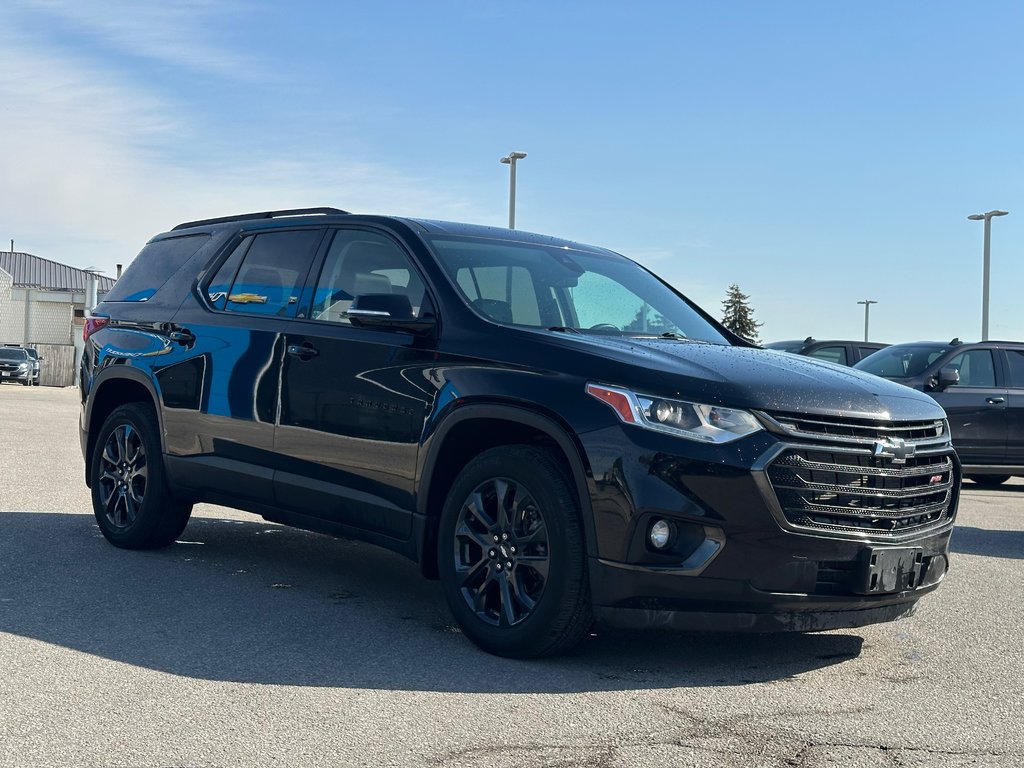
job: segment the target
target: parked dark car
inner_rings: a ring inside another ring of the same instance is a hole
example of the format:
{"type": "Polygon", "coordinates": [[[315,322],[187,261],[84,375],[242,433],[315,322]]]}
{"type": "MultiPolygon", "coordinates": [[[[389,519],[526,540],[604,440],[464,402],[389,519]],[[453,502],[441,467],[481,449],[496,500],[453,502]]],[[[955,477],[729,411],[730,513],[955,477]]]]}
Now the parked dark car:
{"type": "Polygon", "coordinates": [[[812,337],[808,337],[803,340],[791,340],[774,342],[763,345],[764,348],[817,358],[834,363],[851,366],[867,356],[889,345],[883,343],[845,340],[816,340],[812,337]]]}
{"type": "Polygon", "coordinates": [[[40,356],[37,349],[30,347],[25,347],[25,350],[32,362],[32,369],[33,373],[32,380],[32,384],[39,387],[41,374],[41,365],[44,358],[40,356]]]}
{"type": "Polygon", "coordinates": [[[595,617],[619,625],[755,631],[811,631],[856,626],[906,616],[944,577],[961,476],[941,407],[923,393],[808,358],[787,359],[744,342],[647,270],[612,251],[521,231],[309,208],[184,223],[150,241],[86,323],[81,379],[81,439],[96,518],[105,538],[121,548],[153,548],[175,541],[197,501],[230,505],[287,525],[366,540],[409,556],[440,583],[452,612],[468,637],[492,653],[529,658],[566,650],[585,636],[595,617]]]}
{"type": "Polygon", "coordinates": [[[948,342],[921,342],[893,345],[859,362],[856,368],[926,392],[946,410],[955,449],[962,462],[965,476],[979,484],[994,486],[1005,482],[1012,476],[1024,476],[1024,343],[1007,341],[965,343],[956,338],[948,342]]]}
{"type": "Polygon", "coordinates": [[[5,346],[0,348],[0,382],[16,381],[28,386],[32,384],[34,379],[34,368],[33,361],[24,348],[20,347],[5,346]]]}

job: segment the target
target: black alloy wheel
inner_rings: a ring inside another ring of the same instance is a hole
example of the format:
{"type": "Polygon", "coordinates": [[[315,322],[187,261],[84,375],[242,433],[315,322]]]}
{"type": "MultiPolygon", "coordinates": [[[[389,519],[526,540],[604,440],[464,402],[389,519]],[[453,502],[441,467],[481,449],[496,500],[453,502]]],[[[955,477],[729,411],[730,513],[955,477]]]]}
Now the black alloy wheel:
{"type": "Polygon", "coordinates": [[[508,478],[492,478],[479,485],[463,503],[454,535],[455,569],[461,580],[460,591],[467,604],[482,621],[493,626],[513,626],[527,619],[539,602],[549,574],[549,545],[546,525],[541,511],[529,490],[508,478]]]}
{"type": "Polygon", "coordinates": [[[90,481],[95,518],[104,536],[116,546],[133,549],[149,549],[163,547],[173,542],[183,530],[190,516],[192,505],[173,499],[167,491],[157,423],[152,409],[140,403],[130,403],[116,409],[104,423],[97,438],[90,469],[90,481]]]}
{"type": "Polygon", "coordinates": [[[146,452],[140,434],[130,422],[117,425],[108,435],[100,455],[100,468],[99,489],[100,499],[108,525],[117,530],[125,530],[134,523],[145,497],[148,473],[146,452]]]}
{"type": "Polygon", "coordinates": [[[586,551],[578,503],[563,469],[551,452],[540,448],[517,445],[489,449],[470,462],[455,480],[442,513],[438,541],[439,570],[446,601],[466,635],[484,650],[499,655],[523,659],[565,652],[581,640],[593,621],[586,571],[586,551]]]}

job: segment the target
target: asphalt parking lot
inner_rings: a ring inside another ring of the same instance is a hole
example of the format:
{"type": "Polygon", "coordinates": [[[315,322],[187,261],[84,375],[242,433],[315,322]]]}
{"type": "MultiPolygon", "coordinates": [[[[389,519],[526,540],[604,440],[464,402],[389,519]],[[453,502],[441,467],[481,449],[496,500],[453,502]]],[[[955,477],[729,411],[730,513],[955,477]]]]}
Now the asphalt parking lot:
{"type": "Polygon", "coordinates": [[[966,483],[953,544],[953,567],[943,586],[909,620],[854,630],[790,636],[705,636],[597,631],[573,656],[536,662],[505,661],[477,651],[451,623],[437,584],[420,579],[412,563],[370,546],[287,529],[218,506],[198,506],[181,542],[158,552],[122,552],[105,543],[93,521],[78,443],[76,390],[0,385],[0,766],[289,766],[338,765],[469,766],[1018,766],[1024,760],[1024,480],[986,491],[966,483]]]}

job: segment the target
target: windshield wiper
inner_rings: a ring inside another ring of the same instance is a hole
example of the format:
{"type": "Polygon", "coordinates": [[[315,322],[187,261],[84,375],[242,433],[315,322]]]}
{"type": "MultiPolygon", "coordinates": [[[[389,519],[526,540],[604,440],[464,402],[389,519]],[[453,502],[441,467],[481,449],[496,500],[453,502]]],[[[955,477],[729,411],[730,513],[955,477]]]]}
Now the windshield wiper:
{"type": "Polygon", "coordinates": [[[552,331],[566,333],[581,334],[580,330],[572,327],[560,326],[552,326],[547,328],[547,330],[552,331]]]}
{"type": "Polygon", "coordinates": [[[712,343],[704,340],[692,338],[684,335],[671,332],[664,332],[660,334],[659,338],[678,340],[690,343],[705,344],[712,343]]]}

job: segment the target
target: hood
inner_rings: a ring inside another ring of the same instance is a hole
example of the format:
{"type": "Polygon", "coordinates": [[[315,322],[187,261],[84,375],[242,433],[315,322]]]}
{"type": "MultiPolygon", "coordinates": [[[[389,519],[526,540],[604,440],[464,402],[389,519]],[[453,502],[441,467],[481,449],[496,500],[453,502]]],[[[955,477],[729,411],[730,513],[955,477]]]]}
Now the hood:
{"type": "MultiPolygon", "coordinates": [[[[661,384],[661,391],[651,393],[725,406],[777,412],[891,420],[925,420],[945,417],[943,409],[926,394],[864,372],[807,357],[763,349],[727,346],[670,339],[587,335],[567,335],[560,338],[608,358],[648,369],[661,384]]],[[[628,380],[601,383],[637,386],[628,380]]]]}

